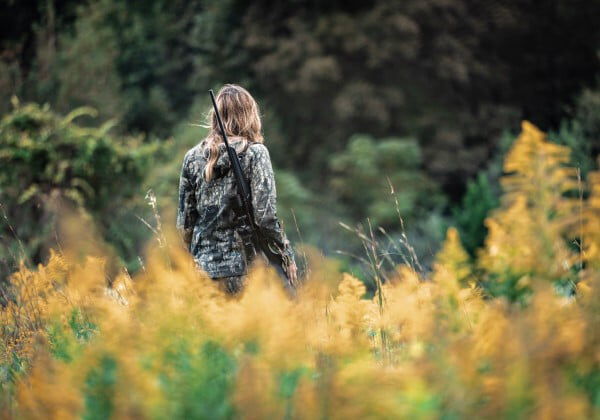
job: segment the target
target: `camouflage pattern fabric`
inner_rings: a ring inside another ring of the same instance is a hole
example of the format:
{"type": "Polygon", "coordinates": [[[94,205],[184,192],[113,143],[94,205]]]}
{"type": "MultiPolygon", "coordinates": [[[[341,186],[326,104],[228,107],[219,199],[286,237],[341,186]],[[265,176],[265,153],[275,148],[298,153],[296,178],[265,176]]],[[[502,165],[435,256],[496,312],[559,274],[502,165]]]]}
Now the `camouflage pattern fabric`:
{"type": "Polygon", "coordinates": [[[244,289],[245,285],[245,278],[242,276],[237,276],[231,277],[217,278],[212,280],[218,282],[219,289],[229,295],[234,296],[239,296],[244,289]]]}
{"type": "MultiPolygon", "coordinates": [[[[214,167],[213,178],[207,182],[204,178],[204,171],[208,158],[208,149],[201,143],[188,151],[184,158],[180,177],[177,227],[183,233],[184,240],[196,263],[202,269],[212,278],[244,276],[247,272],[247,268],[257,253],[249,240],[251,229],[240,217],[242,213],[237,195],[235,180],[224,145],[220,144],[220,155],[214,167]]],[[[268,150],[263,144],[232,140],[230,144],[236,149],[244,174],[249,183],[252,197],[253,216],[262,234],[267,238],[272,249],[276,250],[288,264],[294,260],[293,252],[276,213],[276,191],[273,171],[268,150]]]]}

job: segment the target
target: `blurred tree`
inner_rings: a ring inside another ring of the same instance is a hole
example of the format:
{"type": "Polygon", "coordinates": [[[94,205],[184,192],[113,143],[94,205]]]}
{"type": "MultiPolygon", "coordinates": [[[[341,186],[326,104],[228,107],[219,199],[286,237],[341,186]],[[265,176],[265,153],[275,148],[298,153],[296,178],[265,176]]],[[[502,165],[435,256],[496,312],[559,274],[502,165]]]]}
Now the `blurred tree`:
{"type": "Polygon", "coordinates": [[[218,81],[222,71],[238,73],[237,79],[248,80],[280,116],[286,137],[286,157],[296,169],[305,168],[307,161],[315,171],[326,168],[328,154],[343,147],[343,140],[356,132],[367,132],[379,137],[391,134],[417,133],[422,143],[428,172],[444,182],[451,193],[468,176],[475,173],[487,157],[501,129],[517,122],[521,113],[550,127],[558,124],[563,104],[568,103],[583,85],[593,80],[598,62],[596,49],[599,31],[590,18],[599,7],[591,1],[579,1],[576,8],[569,2],[545,1],[535,7],[510,1],[484,3],[465,0],[423,2],[419,1],[399,2],[381,0],[373,4],[329,2],[325,4],[304,1],[274,6],[269,2],[259,1],[250,4],[233,0],[220,7],[219,19],[201,41],[210,51],[203,60],[208,77],[218,81]],[[218,55],[211,55],[221,44],[219,34],[229,34],[230,38],[218,55]],[[567,40],[560,34],[565,26],[578,33],[567,40]],[[319,153],[313,149],[314,140],[319,139],[319,153]],[[546,33],[557,42],[549,42],[546,33]],[[578,77],[566,77],[574,72],[578,77]]]}
{"type": "MultiPolygon", "coordinates": [[[[466,191],[459,205],[452,207],[453,222],[459,229],[463,243],[467,251],[473,256],[477,248],[482,245],[487,233],[484,221],[490,211],[499,206],[500,187],[499,183],[502,172],[502,162],[517,135],[505,132],[492,156],[484,169],[480,170],[475,178],[468,181],[466,191]]],[[[581,182],[581,189],[585,190],[584,185],[588,174],[597,167],[593,157],[598,154],[594,147],[596,138],[600,135],[600,124],[597,125],[595,116],[600,113],[600,104],[596,90],[590,88],[583,91],[576,100],[576,104],[572,112],[573,118],[563,120],[558,129],[548,132],[548,139],[553,143],[567,146],[570,150],[570,165],[580,170],[581,182]]]]}
{"type": "MultiPolygon", "coordinates": [[[[80,115],[93,115],[95,111],[85,108],[77,109],[63,117],[52,112],[48,106],[28,105],[19,105],[15,99],[15,108],[13,112],[4,116],[0,123],[0,202],[2,206],[0,225],[2,263],[1,274],[5,275],[14,268],[13,264],[22,258],[36,264],[44,259],[50,246],[56,247],[57,212],[65,202],[78,209],[83,209],[93,215],[103,234],[107,234],[109,226],[116,222],[123,207],[127,207],[129,197],[140,193],[139,189],[157,150],[157,145],[142,145],[142,138],[116,138],[107,133],[112,125],[111,120],[97,128],[82,128],[72,121],[80,115]]],[[[114,245],[121,246],[114,238],[107,235],[114,245]]],[[[126,254],[127,249],[120,249],[121,255],[126,254]]]]}
{"type": "MultiPolygon", "coordinates": [[[[594,143],[593,138],[586,135],[586,131],[580,120],[575,119],[571,120],[564,120],[557,131],[549,131],[548,136],[553,143],[564,145],[569,147],[571,151],[571,164],[580,170],[580,175],[582,179],[586,178],[588,173],[593,170],[596,166],[593,158],[598,154],[593,152],[594,143]]],[[[597,110],[600,111],[600,106],[597,110]]]]}
{"type": "Polygon", "coordinates": [[[490,211],[499,205],[499,199],[490,182],[486,174],[481,171],[474,180],[468,180],[467,189],[460,205],[452,209],[453,217],[455,223],[461,234],[462,243],[471,256],[474,256],[477,249],[483,244],[487,234],[487,229],[484,224],[484,222],[490,211]]]}
{"type": "Polygon", "coordinates": [[[320,189],[327,183],[317,174],[327,169],[330,153],[341,150],[353,133],[368,133],[376,137],[416,135],[422,147],[425,169],[455,200],[462,193],[464,181],[474,175],[488,158],[503,128],[515,128],[523,116],[549,129],[557,128],[578,93],[597,76],[600,29],[593,19],[600,14],[600,3],[592,0],[546,0],[526,3],[509,0],[482,2],[471,0],[431,1],[317,2],[304,0],[278,4],[266,1],[217,0],[124,2],[109,0],[83,3],[67,0],[9,2],[2,13],[6,37],[0,45],[0,87],[29,100],[48,101],[64,111],[83,104],[94,104],[103,114],[122,117],[125,130],[152,132],[164,137],[187,112],[196,95],[223,82],[242,82],[263,100],[268,133],[277,166],[300,172],[302,181],[320,189]]]}
{"type": "Polygon", "coordinates": [[[570,148],[547,141],[544,133],[528,122],[523,121],[523,130],[507,155],[504,164],[505,175],[501,179],[503,193],[500,207],[493,212],[486,222],[489,233],[485,241],[485,247],[479,251],[478,265],[489,275],[485,283],[492,295],[504,295],[513,300],[520,300],[530,292],[531,281],[547,281],[563,287],[569,292],[573,291],[579,259],[578,253],[568,243],[580,235],[579,225],[582,221],[574,217],[581,209],[581,202],[569,194],[578,188],[575,169],[566,165],[570,164],[570,148]]]}
{"type": "Polygon", "coordinates": [[[73,98],[84,103],[95,103],[104,97],[104,105],[121,112],[124,125],[128,130],[154,133],[163,136],[186,114],[194,99],[194,92],[188,83],[193,73],[193,49],[190,43],[191,34],[195,27],[195,20],[202,7],[200,2],[155,0],[137,3],[103,0],[92,2],[78,9],[77,21],[71,34],[61,41],[64,48],[61,80],[62,93],[61,98],[73,98]],[[102,89],[117,90],[121,94],[98,95],[102,89]],[[82,55],[94,59],[81,60],[82,55]],[[70,93],[79,91],[79,97],[70,93]],[[116,99],[118,106],[112,105],[116,99]]]}
{"type": "Polygon", "coordinates": [[[75,0],[29,0],[17,1],[9,0],[0,3],[0,90],[3,94],[0,100],[0,112],[9,112],[11,108],[10,99],[13,94],[38,101],[41,99],[40,94],[48,80],[50,67],[56,57],[57,47],[57,39],[63,29],[71,25],[75,17],[75,8],[79,2],[75,0]]]}
{"type": "MultiPolygon", "coordinates": [[[[296,231],[301,226],[309,226],[314,223],[313,214],[313,210],[316,206],[314,194],[305,188],[296,176],[292,173],[282,170],[276,170],[276,177],[279,217],[285,222],[286,230],[289,231],[290,236],[296,240],[305,239],[298,236],[302,234],[296,231]]],[[[304,232],[309,235],[317,229],[311,229],[312,232],[304,232]]]]}
{"type": "Polygon", "coordinates": [[[346,208],[353,221],[360,221],[368,217],[375,226],[392,227],[400,228],[399,215],[406,221],[414,221],[420,213],[443,206],[443,199],[435,185],[420,169],[422,161],[419,147],[415,139],[382,139],[376,142],[371,136],[357,135],[350,139],[346,150],[332,157],[330,167],[333,174],[330,183],[330,187],[337,200],[346,208]]]}
{"type": "Polygon", "coordinates": [[[585,261],[586,268],[584,276],[590,276],[596,270],[600,269],[600,177],[600,171],[596,171],[591,173],[588,180],[589,196],[585,206],[584,216],[581,227],[582,231],[582,237],[580,243],[583,249],[582,255],[585,261]]]}
{"type": "Polygon", "coordinates": [[[172,127],[187,111],[194,99],[194,92],[188,82],[194,70],[192,63],[195,53],[189,41],[202,6],[201,2],[154,0],[150,2],[136,3],[107,0],[86,3],[48,0],[40,0],[33,6],[35,10],[27,14],[14,4],[9,8],[24,15],[23,21],[3,47],[4,51],[19,50],[32,43],[33,52],[16,59],[22,64],[16,76],[10,74],[12,61],[6,60],[0,67],[0,79],[20,78],[22,82],[8,80],[3,83],[10,91],[26,99],[52,103],[58,110],[66,111],[80,105],[93,105],[99,109],[103,117],[120,117],[125,130],[166,135],[172,127]]]}
{"type": "MultiPolygon", "coordinates": [[[[318,2],[303,0],[276,4],[262,0],[150,0],[145,2],[52,0],[10,0],[0,5],[0,93],[0,112],[10,110],[9,98],[15,93],[26,100],[49,104],[63,114],[80,105],[93,105],[103,120],[112,116],[121,120],[120,133],[152,133],[166,139],[187,117],[193,103],[199,103],[208,87],[234,81],[248,87],[258,98],[264,111],[265,133],[276,167],[286,171],[280,177],[283,212],[289,226],[290,207],[297,209],[300,228],[309,226],[307,236],[322,244],[332,238],[340,216],[356,221],[368,214],[385,224],[394,219],[386,181],[363,193],[374,202],[364,204],[338,184],[342,205],[327,197],[332,177],[343,178],[355,169],[349,159],[341,170],[331,163],[334,153],[349,154],[348,140],[356,133],[368,133],[374,143],[393,136],[413,136],[419,144],[421,169],[456,202],[463,194],[467,179],[472,179],[496,154],[501,131],[516,129],[522,115],[547,129],[559,130],[556,140],[574,149],[571,157],[591,167],[585,153],[598,153],[598,88],[588,87],[597,75],[600,28],[593,18],[600,14],[600,3],[592,0],[544,0],[537,2],[453,0],[378,0],[374,2],[340,1],[318,2]],[[577,125],[560,128],[559,123],[564,114],[577,119],[577,125]]],[[[150,179],[160,196],[172,198],[178,158],[155,167],[150,179]]],[[[436,230],[444,217],[437,213],[429,220],[418,220],[414,197],[397,184],[402,211],[414,215],[415,229],[422,222],[436,230]]],[[[479,215],[458,226],[469,252],[481,241],[481,211],[469,207],[479,215]]],[[[82,115],[79,125],[95,126],[95,120],[82,115]]],[[[357,182],[370,178],[369,169],[362,167],[357,182]]],[[[493,188],[496,177],[488,176],[493,188]]]]}
{"type": "Polygon", "coordinates": [[[589,150],[589,156],[593,158],[600,154],[600,80],[598,80],[595,86],[584,89],[578,97],[576,101],[574,116],[575,123],[581,131],[581,135],[587,139],[589,150]]]}
{"type": "Polygon", "coordinates": [[[117,70],[117,59],[119,55],[118,40],[114,29],[104,23],[106,11],[101,8],[102,3],[98,3],[94,6],[83,7],[78,10],[78,18],[75,22],[72,30],[61,35],[60,40],[61,48],[58,61],[55,65],[55,73],[56,94],[52,101],[60,109],[70,109],[74,106],[92,106],[100,111],[100,118],[123,118],[126,112],[125,98],[121,94],[122,82],[117,70]]]}

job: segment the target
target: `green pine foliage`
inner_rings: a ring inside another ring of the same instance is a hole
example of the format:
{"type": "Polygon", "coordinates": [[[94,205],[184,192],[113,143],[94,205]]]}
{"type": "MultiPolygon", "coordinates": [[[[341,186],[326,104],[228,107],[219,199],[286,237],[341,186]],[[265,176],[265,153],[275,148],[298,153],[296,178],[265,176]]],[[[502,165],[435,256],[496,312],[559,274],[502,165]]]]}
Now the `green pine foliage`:
{"type": "Polygon", "coordinates": [[[0,223],[2,259],[4,263],[2,271],[6,275],[20,259],[35,264],[44,260],[48,248],[57,246],[58,230],[56,215],[61,209],[70,208],[88,213],[91,217],[90,225],[97,223],[102,233],[118,247],[122,255],[127,253],[128,244],[119,243],[118,237],[110,235],[110,226],[118,222],[123,211],[132,212],[131,198],[143,194],[140,187],[161,147],[158,143],[145,145],[142,137],[116,137],[109,133],[114,122],[108,121],[98,127],[81,127],[74,120],[81,115],[94,116],[95,110],[88,108],[79,108],[64,116],[55,113],[46,105],[27,104],[21,105],[15,97],[15,109],[0,120],[0,201],[3,205],[0,223]]]}
{"type": "Polygon", "coordinates": [[[330,167],[333,174],[330,184],[331,191],[345,207],[354,220],[359,221],[369,217],[373,225],[379,226],[400,228],[399,216],[408,221],[414,221],[420,213],[443,206],[443,199],[434,182],[421,170],[422,160],[420,148],[417,142],[410,138],[392,138],[377,140],[367,135],[355,135],[349,141],[346,149],[331,158],[330,167]]]}
{"type": "Polygon", "coordinates": [[[475,179],[468,182],[466,191],[460,206],[453,208],[453,218],[456,225],[459,230],[463,245],[470,255],[474,256],[477,249],[483,245],[487,232],[484,222],[490,211],[499,206],[499,199],[486,173],[479,173],[475,179]]]}

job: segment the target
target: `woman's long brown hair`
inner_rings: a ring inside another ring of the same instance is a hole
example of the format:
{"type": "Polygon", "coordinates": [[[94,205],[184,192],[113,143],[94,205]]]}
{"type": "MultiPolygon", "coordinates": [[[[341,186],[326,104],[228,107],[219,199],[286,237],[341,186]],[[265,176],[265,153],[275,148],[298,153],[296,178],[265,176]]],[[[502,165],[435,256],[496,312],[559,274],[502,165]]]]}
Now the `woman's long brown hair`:
{"type": "MultiPolygon", "coordinates": [[[[227,84],[220,89],[216,97],[217,106],[228,138],[232,138],[237,137],[242,138],[243,142],[263,142],[262,127],[258,105],[248,91],[240,86],[233,84],[227,84]]],[[[204,170],[204,177],[207,182],[212,179],[214,166],[219,157],[219,146],[223,141],[214,110],[211,109],[208,115],[209,128],[209,132],[204,142],[204,148],[208,148],[209,154],[208,161],[204,170]]],[[[243,148],[247,145],[243,143],[243,148]]]]}

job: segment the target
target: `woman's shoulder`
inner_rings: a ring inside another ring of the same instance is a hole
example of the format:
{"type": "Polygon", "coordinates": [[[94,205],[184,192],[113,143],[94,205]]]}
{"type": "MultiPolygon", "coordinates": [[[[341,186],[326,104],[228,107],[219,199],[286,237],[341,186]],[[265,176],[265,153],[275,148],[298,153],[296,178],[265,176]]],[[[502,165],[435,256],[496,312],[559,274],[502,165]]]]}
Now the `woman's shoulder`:
{"type": "Polygon", "coordinates": [[[266,146],[262,143],[257,142],[253,142],[249,144],[248,148],[248,152],[252,157],[254,159],[269,159],[269,152],[266,146]]]}
{"type": "Polygon", "coordinates": [[[188,150],[185,154],[183,160],[183,165],[184,169],[189,175],[193,175],[201,171],[205,164],[206,160],[204,154],[204,150],[202,142],[201,142],[188,150]]]}
{"type": "Polygon", "coordinates": [[[185,153],[184,158],[184,163],[188,163],[192,161],[204,158],[204,141],[201,141],[201,142],[197,144],[191,148],[185,153]]]}

